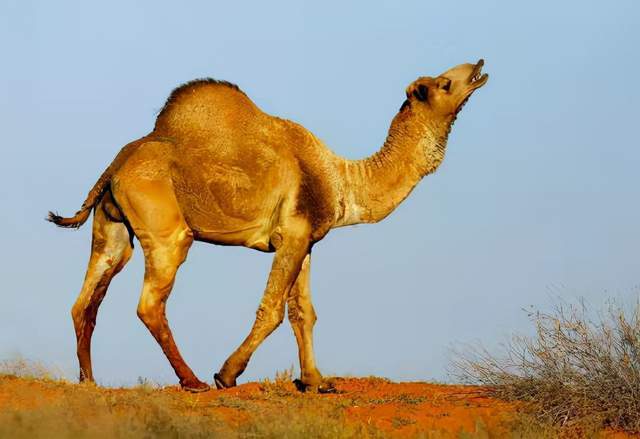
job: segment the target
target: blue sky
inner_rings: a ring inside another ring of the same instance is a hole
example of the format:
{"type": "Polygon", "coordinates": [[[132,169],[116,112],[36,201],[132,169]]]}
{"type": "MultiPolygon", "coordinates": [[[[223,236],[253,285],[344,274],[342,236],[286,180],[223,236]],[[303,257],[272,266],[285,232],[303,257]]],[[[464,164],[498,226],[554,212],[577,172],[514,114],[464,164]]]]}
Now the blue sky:
{"type": "MultiPolygon", "coordinates": [[[[101,172],[124,144],[149,132],[157,112],[174,86],[193,78],[210,76],[235,82],[265,111],[300,122],[342,155],[355,159],[373,153],[383,143],[390,121],[404,99],[404,88],[418,76],[438,74],[454,65],[484,58],[491,81],[466,105],[451,134],[445,162],[383,223],[335,230],[313,249],[312,290],[319,319],[315,332],[317,360],[324,374],[381,375],[397,380],[446,379],[447,351],[458,343],[481,340],[491,348],[511,333],[532,331],[523,309],[531,305],[548,310],[556,295],[571,301],[583,296],[597,307],[610,297],[634,300],[640,290],[640,184],[640,143],[638,139],[640,8],[637,2],[429,2],[125,2],[48,2],[4,0],[0,6],[1,94],[0,224],[4,252],[0,253],[0,360],[21,355],[76,375],[75,340],[69,311],[82,283],[90,246],[90,226],[76,232],[58,229],[42,221],[48,209],[74,213],[101,172]]],[[[246,249],[195,244],[182,268],[168,306],[168,317],[182,353],[201,379],[209,380],[251,327],[270,265],[271,256],[246,249]]],[[[100,310],[93,345],[94,373],[103,385],[131,384],[140,376],[170,384],[176,381],[166,359],[135,313],[143,272],[139,247],[131,264],[115,279],[100,310]]],[[[287,321],[258,349],[241,381],[266,377],[297,363],[296,345],[287,321]]]]}

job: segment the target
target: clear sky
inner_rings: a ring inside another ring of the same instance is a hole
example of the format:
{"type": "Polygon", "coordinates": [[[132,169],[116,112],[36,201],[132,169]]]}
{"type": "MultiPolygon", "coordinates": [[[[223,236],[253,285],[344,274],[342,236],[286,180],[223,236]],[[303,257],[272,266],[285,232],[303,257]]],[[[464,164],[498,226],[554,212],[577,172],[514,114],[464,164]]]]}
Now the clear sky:
{"type": "MultiPolygon", "coordinates": [[[[90,225],[76,232],[56,228],[43,220],[48,209],[74,214],[103,169],[124,144],[151,131],[157,111],[175,85],[194,78],[209,76],[237,83],[265,111],[300,122],[342,155],[357,159],[380,148],[390,122],[403,100],[405,87],[418,76],[435,75],[457,64],[485,58],[490,80],[466,105],[451,134],[445,161],[385,222],[335,230],[313,249],[312,290],[319,319],[315,331],[317,360],[324,374],[381,375],[397,380],[446,379],[447,351],[458,343],[479,340],[492,347],[514,331],[527,333],[532,329],[522,308],[532,305],[547,309],[556,295],[569,300],[582,296],[597,306],[610,296],[631,300],[640,292],[640,143],[638,136],[640,89],[640,5],[637,1],[435,2],[430,1],[214,2],[111,1],[107,2],[2,0],[0,7],[0,125],[1,129],[0,190],[0,360],[21,355],[63,370],[70,376],[76,375],[75,338],[69,312],[82,283],[90,246],[90,225]]],[[[169,319],[181,351],[201,379],[208,380],[249,331],[273,256],[242,248],[219,247],[197,243],[182,268],[168,306],[169,319]]],[[[132,384],[140,375],[164,383],[177,382],[159,347],[135,314],[144,269],[138,245],[133,260],[114,281],[100,310],[93,345],[94,373],[101,384],[132,384]]],[[[297,363],[296,345],[287,321],[256,352],[241,382],[270,376],[297,363]]]]}

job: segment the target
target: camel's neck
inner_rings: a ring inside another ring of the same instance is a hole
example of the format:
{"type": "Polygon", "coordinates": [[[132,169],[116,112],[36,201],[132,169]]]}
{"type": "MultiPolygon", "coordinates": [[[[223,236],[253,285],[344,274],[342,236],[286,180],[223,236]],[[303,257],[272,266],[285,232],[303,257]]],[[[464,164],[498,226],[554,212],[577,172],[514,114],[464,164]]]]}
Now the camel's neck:
{"type": "Polygon", "coordinates": [[[344,213],[338,220],[336,227],[354,224],[378,222],[386,217],[404,200],[423,177],[435,171],[444,158],[446,143],[451,124],[451,119],[437,122],[401,112],[393,120],[386,141],[380,150],[368,158],[353,161],[344,160],[343,198],[340,203],[344,208],[344,213]]]}

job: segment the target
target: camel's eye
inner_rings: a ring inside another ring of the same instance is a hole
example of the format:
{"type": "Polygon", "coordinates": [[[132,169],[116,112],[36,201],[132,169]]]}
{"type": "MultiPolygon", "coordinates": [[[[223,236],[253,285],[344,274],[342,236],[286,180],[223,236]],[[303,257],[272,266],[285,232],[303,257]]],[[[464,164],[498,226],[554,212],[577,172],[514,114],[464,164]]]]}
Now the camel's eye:
{"type": "Polygon", "coordinates": [[[451,80],[447,79],[446,79],[441,83],[440,88],[443,90],[449,92],[450,90],[451,84],[451,80]]]}

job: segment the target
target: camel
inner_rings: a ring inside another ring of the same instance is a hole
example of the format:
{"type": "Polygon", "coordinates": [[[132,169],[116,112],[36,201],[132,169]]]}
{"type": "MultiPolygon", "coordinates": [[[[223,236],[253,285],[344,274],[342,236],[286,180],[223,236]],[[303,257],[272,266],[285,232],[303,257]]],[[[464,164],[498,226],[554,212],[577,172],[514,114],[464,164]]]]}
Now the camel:
{"type": "Polygon", "coordinates": [[[210,385],[199,380],[181,356],[164,313],[177,271],[194,240],[223,245],[243,246],[265,252],[275,252],[266,287],[250,333],[225,362],[213,380],[217,388],[233,387],[259,345],[283,322],[286,307],[299,352],[301,390],[322,392],[332,390],[317,368],[313,350],[313,330],[316,319],[310,291],[311,249],[333,228],[380,221],[390,214],[409,194],[423,177],[434,172],[443,160],[449,132],[458,114],[473,92],[485,84],[489,75],[480,73],[484,62],[459,65],[436,77],[420,77],[408,86],[404,103],[392,121],[384,146],[368,158],[350,161],[333,153],[315,136],[299,124],[263,113],[235,84],[211,79],[194,80],[174,89],[158,115],[153,132],[124,146],[90,191],[80,210],[71,219],[49,212],[48,220],[61,227],[79,228],[94,211],[91,253],[82,289],[72,308],[81,381],[93,382],[90,346],[98,309],[114,276],[122,270],[132,255],[134,236],[144,250],[145,274],[137,314],[159,344],[175,372],[183,389],[194,393],[210,390],[210,385]]]}

